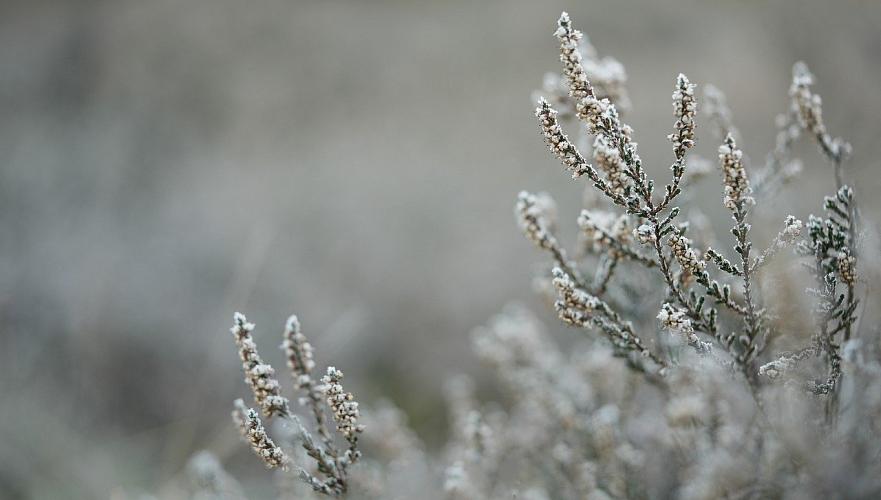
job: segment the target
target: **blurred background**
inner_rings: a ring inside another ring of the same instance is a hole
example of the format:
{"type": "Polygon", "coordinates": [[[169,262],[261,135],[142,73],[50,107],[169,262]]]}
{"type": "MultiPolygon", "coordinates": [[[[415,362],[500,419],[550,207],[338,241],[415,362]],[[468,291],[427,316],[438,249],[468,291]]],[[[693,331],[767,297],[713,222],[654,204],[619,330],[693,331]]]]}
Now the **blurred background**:
{"type": "MultiPolygon", "coordinates": [[[[547,71],[559,70],[554,22],[565,9],[603,55],[613,55],[627,67],[633,110],[627,114],[651,173],[666,177],[671,153],[665,137],[672,125],[670,93],[680,70],[698,84],[712,82],[726,92],[748,154],[761,161],[774,142],[774,116],[785,109],[792,62],[804,59],[816,74],[829,130],[850,140],[856,153],[849,169],[867,216],[878,214],[881,98],[881,2],[863,0],[615,1],[344,1],[120,0],[65,2],[5,0],[0,7],[0,384],[0,498],[124,498],[155,491],[177,476],[191,453],[205,447],[218,453],[238,477],[261,481],[268,475],[241,444],[228,418],[233,398],[247,396],[228,326],[236,309],[257,324],[256,338],[266,358],[281,369],[280,334],[286,315],[296,311],[315,346],[318,365],[335,364],[347,373],[347,386],[367,405],[384,397],[401,406],[429,447],[443,442],[446,432],[441,386],[452,373],[472,373],[490,398],[495,390],[470,353],[469,332],[514,299],[555,323],[529,289],[538,254],[519,234],[511,210],[520,189],[548,190],[559,200],[567,242],[571,242],[581,192],[546,151],[537,130],[529,97],[547,71]]],[[[812,145],[806,144],[804,178],[761,208],[777,226],[787,212],[805,218],[832,187],[832,174],[812,145]]],[[[698,150],[712,157],[716,142],[705,128],[698,133],[698,150]]],[[[714,180],[699,198],[712,203],[721,196],[714,180]]]]}

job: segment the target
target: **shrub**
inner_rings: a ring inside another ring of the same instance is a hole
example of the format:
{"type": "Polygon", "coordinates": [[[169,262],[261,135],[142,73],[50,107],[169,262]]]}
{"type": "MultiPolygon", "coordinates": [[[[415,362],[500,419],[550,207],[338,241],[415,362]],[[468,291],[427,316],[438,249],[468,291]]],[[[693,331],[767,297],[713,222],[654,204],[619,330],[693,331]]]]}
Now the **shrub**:
{"type": "MultiPolygon", "coordinates": [[[[318,441],[295,416],[271,367],[262,362],[251,335],[254,326],[237,313],[233,332],[257,409],[266,417],[292,422],[304,456],[297,459],[287,435],[274,442],[257,413],[238,400],[234,415],[245,439],[265,464],[286,474],[295,468],[304,484],[320,494],[387,498],[446,497],[455,498],[865,498],[881,496],[881,368],[877,331],[861,325],[861,223],[853,189],[845,183],[844,166],[850,154],[849,144],[826,131],[820,97],[812,91],[813,77],[803,63],[794,65],[789,107],[781,117],[774,148],[762,165],[747,161],[722,91],[706,85],[701,105],[717,139],[722,204],[731,217],[730,237],[718,236],[696,206],[684,211],[699,183],[709,183],[710,163],[691,153],[696,143],[697,87],[681,74],[674,82],[671,174],[660,193],[643,166],[633,132],[618,112],[629,108],[624,67],[612,58],[600,58],[564,12],[557,26],[562,74],[547,76],[536,111],[541,133],[550,150],[577,181],[588,180],[584,208],[575,219],[581,232],[576,251],[566,250],[557,234],[558,212],[549,194],[521,192],[514,211],[524,235],[546,254],[549,262],[536,282],[563,322],[586,334],[575,349],[560,351],[538,320],[522,306],[511,306],[472,335],[475,353],[493,369],[511,397],[507,407],[477,402],[471,383],[460,376],[449,382],[450,442],[439,456],[427,454],[400,411],[386,401],[361,415],[358,405],[340,384],[343,374],[331,366],[319,384],[313,377],[312,351],[294,316],[287,323],[283,344],[295,384],[318,441]],[[801,137],[814,141],[831,167],[836,190],[821,202],[822,215],[765,222],[755,214],[755,206],[797,180],[802,167],[792,148],[801,137]],[[812,280],[809,322],[789,317],[799,306],[786,292],[793,284],[779,275],[798,267],[812,280]],[[763,245],[754,240],[753,224],[780,224],[778,234],[763,245]],[[579,130],[570,137],[562,129],[567,120],[579,130]],[[368,453],[361,461],[361,434],[368,453]]],[[[240,491],[221,470],[207,476],[224,480],[223,491],[240,491]]],[[[291,496],[305,494],[287,482],[291,496]]]]}

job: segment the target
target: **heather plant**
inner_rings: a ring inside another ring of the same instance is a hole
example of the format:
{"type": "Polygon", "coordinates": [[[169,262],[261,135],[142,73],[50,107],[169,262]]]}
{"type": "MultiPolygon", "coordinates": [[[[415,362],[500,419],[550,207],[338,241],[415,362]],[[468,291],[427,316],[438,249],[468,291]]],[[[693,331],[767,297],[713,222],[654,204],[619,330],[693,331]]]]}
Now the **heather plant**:
{"type": "Polygon", "coordinates": [[[348,469],[360,459],[361,453],[358,447],[358,438],[365,428],[359,422],[359,406],[351,393],[345,391],[342,385],[343,373],[331,365],[319,385],[313,378],[314,363],[311,345],[302,333],[297,316],[289,316],[284,331],[282,348],[285,352],[295,388],[302,393],[300,405],[308,408],[321,442],[317,443],[311,434],[292,411],[288,399],[280,395],[280,383],[275,377],[275,370],[261,359],[252,336],[255,325],[248,322],[244,315],[236,312],[232,331],[243,366],[245,381],[251,389],[255,403],[265,418],[279,417],[290,421],[294,426],[305,454],[314,461],[315,473],[300,465],[292,465],[292,458],[269,436],[257,410],[247,407],[241,399],[235,401],[232,416],[244,439],[267,467],[284,471],[294,467],[301,479],[318,492],[330,495],[340,495],[348,490],[348,469]],[[336,426],[336,431],[347,441],[345,450],[338,447],[328,427],[328,413],[336,426]]]}
{"type": "MultiPolygon", "coordinates": [[[[295,415],[271,367],[261,360],[252,337],[254,326],[237,313],[232,330],[257,410],[237,400],[233,416],[246,442],[269,468],[281,470],[283,495],[299,498],[312,492],[336,496],[351,493],[364,498],[684,498],[874,498],[881,495],[881,355],[878,330],[862,326],[866,280],[860,256],[864,233],[854,191],[846,182],[845,168],[851,146],[828,133],[813,76],[802,62],[794,65],[789,105],[778,119],[775,145],[762,164],[749,160],[722,91],[707,84],[699,94],[697,85],[680,73],[673,84],[670,174],[660,191],[642,163],[633,131],[620,116],[630,108],[623,65],[611,58],[601,58],[564,12],[555,33],[560,45],[561,74],[546,75],[535,113],[546,146],[578,182],[586,180],[583,210],[572,218],[580,233],[576,248],[568,251],[558,234],[561,218],[548,193],[519,193],[514,216],[526,237],[548,257],[534,284],[563,322],[584,333],[571,349],[561,349],[535,315],[521,305],[511,305],[472,335],[473,352],[495,372],[508,397],[504,404],[479,402],[472,380],[453,376],[446,385],[451,438],[440,454],[429,454],[398,408],[384,401],[363,412],[341,385],[342,373],[331,366],[320,382],[314,379],[312,350],[294,316],[286,324],[283,347],[300,400],[318,440],[295,415]],[[815,142],[830,168],[835,191],[818,204],[822,214],[768,221],[757,209],[807,169],[792,149],[802,137],[815,142]],[[690,196],[700,185],[717,191],[731,223],[718,233],[690,196]],[[809,322],[787,318],[801,306],[783,291],[799,283],[796,272],[810,280],[809,322]],[[700,117],[711,125],[719,180],[711,182],[712,162],[696,155],[700,117]],[[304,453],[297,457],[284,426],[272,440],[259,415],[290,423],[304,453]],[[752,226],[775,227],[776,236],[762,242],[752,226]],[[297,470],[301,483],[292,483],[290,471],[297,470]]],[[[241,488],[209,457],[194,459],[193,471],[202,491],[241,495],[241,488]]]]}
{"type": "Polygon", "coordinates": [[[825,381],[809,384],[812,392],[834,395],[840,375],[841,343],[849,340],[859,301],[855,294],[858,232],[852,189],[843,184],[842,164],[849,154],[849,144],[829,135],[823,122],[820,97],[811,91],[812,77],[803,63],[795,64],[790,92],[792,99],[790,120],[797,120],[797,129],[784,119],[778,144],[758,182],[750,179],[722,94],[715,87],[711,92],[711,112],[726,136],[718,150],[725,208],[731,211],[734,259],[730,261],[725,252],[709,247],[701,252],[686,235],[690,224],[680,218],[681,208],[675,204],[682,192],[689,150],[695,146],[696,86],[680,73],[673,91],[674,126],[668,138],[673,144],[672,176],[660,197],[655,195],[655,182],[647,176],[633,140],[633,130],[621,121],[614,101],[597,95],[585,69],[580,44],[582,37],[564,12],[556,34],[560,42],[564,77],[568,85],[574,113],[594,140],[594,168],[562,130],[556,110],[542,97],[536,110],[542,134],[550,150],[577,179],[584,177],[609,201],[609,207],[584,209],[577,220],[587,243],[583,253],[599,256],[592,281],[584,278],[581,264],[571,261],[555,237],[545,207],[552,203],[525,192],[519,195],[516,211],[526,237],[550,253],[554,265],[552,283],[557,292],[555,307],[563,321],[580,327],[598,327],[610,338],[620,355],[633,357],[631,365],[664,374],[671,362],[646,347],[631,327],[602,297],[620,261],[658,271],[665,294],[658,319],[665,330],[678,336],[699,353],[712,354],[715,346],[721,363],[740,372],[750,388],[757,389],[759,373],[780,373],[772,367],[790,366],[810,353],[824,356],[829,369],[825,381]],[[795,354],[787,354],[762,369],[757,367],[773,329],[756,280],[766,264],[775,254],[797,242],[805,224],[790,214],[783,222],[783,229],[764,251],[755,253],[750,235],[755,183],[760,188],[784,175],[791,145],[802,129],[811,135],[832,164],[838,192],[823,203],[828,218],[810,217],[807,239],[798,242],[799,254],[815,258],[811,269],[821,288],[810,290],[821,299],[815,310],[819,321],[810,346],[795,354]],[[740,298],[731,291],[735,282],[740,286],[740,298]],[[735,324],[719,316],[722,310],[735,324]]]}

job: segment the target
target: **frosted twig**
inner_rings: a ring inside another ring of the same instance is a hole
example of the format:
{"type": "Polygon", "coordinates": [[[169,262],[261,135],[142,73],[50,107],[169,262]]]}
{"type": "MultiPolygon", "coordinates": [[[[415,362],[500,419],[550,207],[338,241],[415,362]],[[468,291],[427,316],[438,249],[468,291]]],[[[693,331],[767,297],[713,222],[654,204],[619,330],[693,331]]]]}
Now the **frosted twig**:
{"type": "Polygon", "coordinates": [[[246,382],[252,390],[255,402],[266,417],[280,415],[284,416],[289,413],[288,399],[280,395],[280,385],[271,366],[263,362],[259,354],[255,343],[251,335],[255,325],[248,322],[244,315],[237,312],[234,316],[234,325],[231,330],[239,350],[239,355],[241,359],[246,382]]]}

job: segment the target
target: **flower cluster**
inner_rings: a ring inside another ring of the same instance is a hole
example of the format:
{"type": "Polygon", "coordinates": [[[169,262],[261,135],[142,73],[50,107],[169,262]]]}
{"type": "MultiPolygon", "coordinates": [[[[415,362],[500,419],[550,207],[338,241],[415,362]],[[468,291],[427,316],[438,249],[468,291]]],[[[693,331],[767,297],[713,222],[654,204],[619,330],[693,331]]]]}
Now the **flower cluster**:
{"type": "Polygon", "coordinates": [[[674,235],[669,238],[668,243],[672,250],[673,256],[683,269],[692,275],[698,275],[704,272],[706,268],[706,262],[700,256],[697,250],[693,249],[691,240],[681,235],[674,235]]]}
{"type": "MultiPolygon", "coordinates": [[[[692,217],[694,224],[677,219],[683,211],[674,204],[684,189],[699,181],[705,163],[686,154],[695,147],[696,86],[680,74],[673,93],[674,131],[668,136],[674,148],[673,176],[660,200],[654,194],[655,182],[648,178],[636,150],[632,129],[621,122],[615,104],[596,95],[579,46],[582,37],[565,13],[560,18],[556,35],[560,42],[563,80],[567,82],[576,117],[594,139],[594,168],[586,162],[558,125],[554,108],[542,100],[536,113],[549,148],[576,178],[584,174],[612,205],[609,210],[593,200],[577,219],[589,249],[574,262],[565,261],[553,273],[557,297],[555,308],[564,323],[600,329],[618,349],[629,350],[627,343],[634,336],[632,327],[616,311],[633,301],[635,285],[619,272],[624,292],[608,287],[618,262],[627,260],[661,272],[665,304],[659,317],[665,328],[677,331],[699,352],[706,353],[712,343],[701,341],[700,333],[721,346],[727,358],[719,361],[724,366],[737,368],[751,384],[758,374],[757,363],[773,331],[774,316],[761,293],[763,263],[799,239],[805,225],[793,215],[786,218],[784,227],[763,252],[755,256],[750,232],[755,179],[759,194],[768,195],[791,178],[799,163],[792,155],[792,144],[806,129],[834,164],[839,193],[824,202],[829,218],[812,217],[807,225],[810,241],[798,243],[799,253],[816,256],[815,274],[822,286],[811,292],[822,299],[814,314],[821,322],[812,342],[826,357],[831,372],[826,381],[815,384],[817,394],[834,394],[841,370],[840,344],[833,337],[841,332],[844,339],[850,338],[858,302],[854,290],[857,285],[856,214],[850,189],[843,185],[841,165],[845,142],[830,138],[822,121],[819,97],[811,93],[812,78],[803,65],[794,67],[790,112],[780,124],[777,142],[764,168],[752,180],[746,171],[744,154],[734,141],[737,131],[723,93],[714,87],[706,88],[706,112],[724,139],[718,151],[723,188],[723,205],[732,212],[734,244],[729,253],[708,248],[704,257],[685,234],[696,226],[701,246],[720,243],[713,233],[700,229],[700,214],[692,217]],[[586,272],[591,254],[598,254],[594,283],[589,285],[576,274],[586,272]],[[640,254],[629,243],[634,240],[652,250],[650,257],[640,254]],[[722,277],[711,276],[706,260],[712,261],[722,277]],[[736,263],[724,256],[731,253],[740,256],[736,263]],[[631,220],[637,228],[624,230],[631,220]]],[[[527,235],[556,257],[564,252],[555,238],[551,249],[541,231],[527,230],[527,235]]],[[[637,315],[644,301],[637,299],[628,309],[637,315]]]]}
{"type": "Polygon", "coordinates": [[[552,282],[557,292],[558,299],[554,305],[561,320],[570,325],[582,327],[595,327],[599,329],[612,341],[613,345],[623,353],[634,353],[643,358],[649,358],[658,366],[663,367],[664,363],[647,348],[633,330],[632,325],[621,318],[606,302],[582,289],[578,285],[565,271],[559,268],[554,268],[552,272],[553,276],[552,282]]]}
{"type": "MultiPolygon", "coordinates": [[[[298,471],[301,487],[337,497],[351,491],[368,498],[433,498],[432,484],[452,498],[777,498],[876,497],[881,490],[877,473],[881,448],[877,423],[881,410],[881,357],[867,328],[861,328],[862,238],[853,190],[843,183],[844,141],[829,137],[806,67],[795,67],[789,112],[779,124],[777,141],[765,165],[749,178],[733,121],[721,90],[706,88],[704,109],[724,139],[719,151],[725,204],[734,219],[729,247],[698,208],[676,206],[694,201],[691,188],[704,174],[706,162],[695,157],[695,86],[680,74],[673,96],[674,115],[672,176],[659,197],[637,154],[632,130],[618,118],[624,72],[611,61],[601,61],[564,12],[558,23],[563,75],[548,80],[554,102],[568,118],[577,118],[593,140],[591,167],[559,126],[557,111],[541,99],[536,114],[547,146],[576,179],[586,175],[593,197],[577,217],[583,248],[570,261],[557,235],[557,209],[549,195],[521,192],[514,212],[525,237],[552,257],[539,278],[552,295],[558,319],[586,334],[560,348],[528,309],[510,306],[472,335],[474,353],[494,371],[509,397],[504,404],[481,404],[466,377],[454,377],[446,384],[451,438],[438,462],[426,452],[400,410],[387,401],[365,411],[342,386],[343,374],[332,366],[317,384],[312,349],[293,315],[286,324],[282,346],[303,405],[310,407],[321,443],[289,411],[270,367],[260,360],[250,334],[255,327],[238,314],[233,328],[248,383],[260,408],[293,423],[309,466],[297,467],[286,440],[270,440],[257,412],[237,400],[233,416],[245,440],[268,467],[298,471]],[[792,173],[794,141],[803,135],[815,140],[834,167],[837,192],[823,200],[824,215],[800,220],[791,214],[763,253],[753,252],[753,240],[752,224],[765,230],[769,220],[748,206],[776,191],[792,173]],[[765,263],[792,245],[817,284],[808,291],[813,303],[800,304],[789,275],[779,276],[765,263]],[[361,456],[358,442],[367,451],[361,468],[349,469],[361,456]],[[342,450],[334,441],[334,429],[349,446],[342,450]],[[364,435],[362,421],[368,422],[372,432],[364,435]],[[769,353],[767,348],[801,349],[769,353]]],[[[288,497],[305,498],[310,494],[291,487],[288,497]]]]}
{"type": "Polygon", "coordinates": [[[550,221],[537,195],[523,191],[518,195],[518,199],[515,211],[521,229],[526,236],[530,240],[540,248],[545,249],[550,249],[558,247],[557,239],[552,234],[550,221]]]}
{"type": "Polygon", "coordinates": [[[687,318],[687,313],[680,309],[676,308],[668,303],[665,303],[657,316],[663,328],[670,332],[688,339],[695,337],[695,332],[691,320],[687,318]]]}
{"type": "Polygon", "coordinates": [[[724,194],[724,204],[728,209],[733,211],[742,209],[744,204],[751,204],[755,202],[750,195],[752,191],[743,163],[743,154],[736,144],[733,137],[730,133],[725,139],[724,143],[719,148],[719,159],[723,176],[724,194]]]}
{"type": "Polygon", "coordinates": [[[554,277],[552,282],[559,296],[555,306],[561,319],[567,323],[578,326],[586,326],[597,317],[595,313],[601,302],[598,298],[579,288],[572,278],[561,269],[555,268],[553,272],[554,277]]]}
{"type": "Polygon", "coordinates": [[[841,252],[837,255],[838,271],[839,277],[844,284],[852,286],[856,283],[856,272],[855,267],[856,259],[851,255],[849,255],[845,252],[841,252]]]}
{"type": "Polygon", "coordinates": [[[341,382],[343,378],[342,372],[331,366],[327,370],[326,376],[322,377],[323,389],[327,402],[332,411],[333,417],[338,429],[349,442],[357,442],[357,435],[365,430],[358,422],[360,415],[358,403],[354,399],[352,393],[344,391],[341,382]]]}
{"type": "Polygon", "coordinates": [[[775,239],[784,245],[790,245],[794,243],[801,234],[803,227],[802,221],[789,214],[784,221],[785,228],[777,235],[779,236],[775,239]]]}
{"type": "Polygon", "coordinates": [[[597,136],[594,141],[592,149],[594,162],[605,175],[611,189],[616,193],[623,194],[626,188],[630,183],[625,171],[625,165],[617,148],[613,147],[605,136],[597,136]]]}
{"type": "Polygon", "coordinates": [[[552,199],[545,193],[534,194],[523,191],[518,194],[518,199],[515,209],[515,217],[524,235],[538,247],[542,249],[560,253],[561,259],[565,260],[564,253],[554,234],[554,230],[556,215],[556,206],[552,199]]]}
{"type": "Polygon", "coordinates": [[[667,138],[673,143],[674,149],[674,154],[677,159],[684,158],[686,151],[694,147],[695,131],[695,116],[697,107],[694,93],[695,85],[690,83],[688,79],[685,75],[680,73],[677,78],[676,87],[672,96],[674,113],[676,120],[674,127],[676,131],[667,138]]]}
{"type": "Polygon", "coordinates": [[[784,228],[777,234],[768,247],[758,258],[756,262],[755,267],[763,265],[782,250],[798,242],[805,224],[800,220],[789,214],[784,221],[784,228]]]}
{"type": "Polygon", "coordinates": [[[804,63],[796,63],[793,68],[793,77],[790,89],[790,96],[793,100],[801,127],[805,129],[816,136],[820,136],[826,134],[826,128],[822,116],[822,100],[820,96],[812,92],[810,87],[813,83],[813,76],[804,63]]]}
{"type": "Polygon", "coordinates": [[[583,36],[580,31],[573,29],[568,13],[563,12],[558,22],[558,27],[555,33],[560,42],[561,48],[560,60],[563,64],[563,72],[569,83],[571,96],[576,99],[582,99],[595,94],[582,65],[582,57],[578,48],[583,36]]]}
{"type": "Polygon", "coordinates": [[[539,120],[541,131],[549,150],[558,157],[568,170],[572,171],[573,179],[589,173],[593,169],[584,158],[562,130],[557,119],[558,112],[552,108],[544,99],[540,99],[539,104],[535,112],[536,116],[539,120]]]}
{"type": "MultiPolygon", "coordinates": [[[[300,323],[295,315],[290,316],[285,325],[282,344],[296,389],[304,395],[300,403],[308,406],[312,414],[314,427],[322,439],[321,445],[315,442],[310,433],[290,410],[288,400],[280,395],[280,385],[271,366],[261,361],[251,334],[255,327],[241,313],[235,313],[232,331],[239,349],[247,382],[258,405],[268,417],[278,416],[294,423],[306,455],[314,460],[317,476],[303,467],[296,467],[298,476],[316,492],[336,496],[344,494],[349,488],[348,468],[362,456],[358,446],[358,436],[365,428],[357,422],[360,412],[352,394],[343,391],[341,385],[342,373],[331,366],[322,381],[325,385],[318,387],[311,375],[314,369],[313,348],[301,331],[300,323]],[[338,430],[348,442],[348,447],[343,454],[337,448],[326,424],[325,403],[330,410],[338,430]]],[[[256,411],[245,406],[241,399],[234,403],[233,420],[254,451],[269,467],[287,469],[292,462],[288,455],[269,437],[256,411]]]]}
{"type": "MultiPolygon", "coordinates": [[[[569,85],[570,95],[575,101],[576,114],[587,126],[589,132],[596,136],[603,136],[608,146],[619,151],[623,160],[631,165],[629,176],[639,181],[639,189],[645,192],[647,188],[636,150],[636,144],[631,140],[632,129],[621,122],[615,105],[607,98],[600,98],[596,95],[584,69],[578,43],[582,37],[582,33],[574,29],[567,13],[563,12],[558,21],[558,28],[555,34],[560,42],[563,74],[569,85]]],[[[555,113],[550,113],[545,109],[550,107],[546,102],[542,101],[537,111],[543,130],[545,126],[545,116],[555,117],[555,113]]],[[[582,173],[588,174],[592,181],[598,182],[587,168],[581,167],[582,173]]],[[[604,191],[612,189],[606,186],[599,188],[604,191]]],[[[573,167],[574,172],[578,173],[579,169],[573,167]]]]}
{"type": "MultiPolygon", "coordinates": [[[[597,210],[582,210],[577,221],[587,242],[588,249],[594,252],[598,252],[612,245],[622,245],[627,243],[631,236],[631,230],[629,230],[629,218],[626,213],[618,215],[612,212],[597,210]]],[[[619,256],[620,251],[613,248],[612,252],[619,256]]]]}
{"type": "Polygon", "coordinates": [[[642,224],[633,230],[633,235],[636,240],[641,244],[646,245],[652,245],[657,239],[655,233],[651,225],[646,224],[642,224]]]}
{"type": "Polygon", "coordinates": [[[245,316],[240,313],[234,313],[234,325],[231,330],[237,344],[245,375],[245,380],[252,390],[256,404],[267,418],[278,415],[284,415],[288,413],[288,400],[280,395],[280,385],[271,366],[263,362],[258,352],[251,334],[255,325],[248,322],[245,316]]]}
{"type": "Polygon", "coordinates": [[[313,358],[313,348],[305,336],[301,331],[301,327],[296,315],[291,315],[286,322],[282,346],[287,358],[287,364],[292,373],[295,384],[295,389],[310,388],[314,385],[311,374],[315,366],[313,358]]]}
{"type": "Polygon", "coordinates": [[[235,402],[235,409],[233,413],[233,419],[237,423],[244,438],[249,444],[257,456],[270,468],[287,468],[290,460],[283,450],[268,436],[256,411],[245,407],[241,399],[235,402]]]}
{"type": "Polygon", "coordinates": [[[815,137],[822,151],[834,161],[838,162],[850,155],[851,149],[850,145],[841,139],[831,137],[827,132],[822,115],[822,100],[820,96],[812,92],[811,87],[814,79],[807,66],[801,62],[797,62],[793,68],[793,76],[790,91],[793,111],[796,116],[800,126],[815,137]]]}

